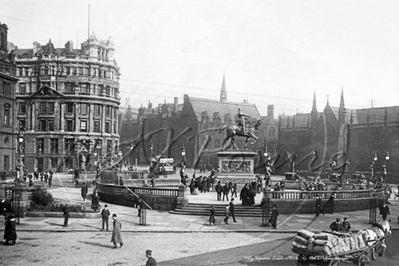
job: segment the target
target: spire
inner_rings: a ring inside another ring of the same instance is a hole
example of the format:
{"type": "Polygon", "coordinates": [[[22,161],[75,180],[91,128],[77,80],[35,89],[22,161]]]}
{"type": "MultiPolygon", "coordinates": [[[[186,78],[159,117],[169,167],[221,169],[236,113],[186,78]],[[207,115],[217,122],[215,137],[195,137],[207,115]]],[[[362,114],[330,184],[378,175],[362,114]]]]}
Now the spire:
{"type": "Polygon", "coordinates": [[[317,113],[316,100],[316,93],[314,90],[314,94],[313,103],[312,112],[317,113]]]}
{"type": "Polygon", "coordinates": [[[220,102],[224,103],[225,105],[227,102],[227,94],[225,82],[225,77],[223,74],[223,79],[221,91],[220,96],[220,102]]]}
{"type": "Polygon", "coordinates": [[[352,126],[353,122],[353,110],[351,110],[350,123],[352,126]]]}
{"type": "Polygon", "coordinates": [[[345,112],[346,114],[344,103],[343,88],[342,86],[341,92],[340,107],[339,106],[338,119],[340,124],[343,124],[345,121],[345,112]]]}

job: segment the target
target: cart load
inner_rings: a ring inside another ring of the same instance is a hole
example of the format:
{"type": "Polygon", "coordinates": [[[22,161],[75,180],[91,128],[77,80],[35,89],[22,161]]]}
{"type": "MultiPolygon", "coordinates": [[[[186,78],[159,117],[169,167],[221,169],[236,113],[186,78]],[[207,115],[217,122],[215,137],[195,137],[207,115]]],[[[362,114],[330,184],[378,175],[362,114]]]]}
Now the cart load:
{"type": "MultiPolygon", "coordinates": [[[[388,231],[380,224],[374,224],[371,228],[362,230],[357,233],[343,233],[332,231],[323,231],[319,233],[314,233],[303,229],[298,232],[293,241],[293,251],[298,254],[316,255],[327,256],[332,256],[350,252],[363,249],[373,245],[374,243],[383,239],[388,231]]],[[[385,243],[381,243],[385,249],[385,243]]]]}

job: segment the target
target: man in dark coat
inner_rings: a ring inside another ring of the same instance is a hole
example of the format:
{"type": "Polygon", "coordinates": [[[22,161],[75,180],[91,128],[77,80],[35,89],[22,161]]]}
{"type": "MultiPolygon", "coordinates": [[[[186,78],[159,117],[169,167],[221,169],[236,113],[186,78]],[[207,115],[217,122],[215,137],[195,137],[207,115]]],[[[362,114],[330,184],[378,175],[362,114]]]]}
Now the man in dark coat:
{"type": "MultiPolygon", "coordinates": [[[[192,178],[189,186],[190,188],[190,194],[193,194],[194,192],[194,184],[195,182],[194,177],[193,180],[192,178]]],[[[187,178],[187,175],[186,176],[187,178]]]]}
{"type": "Polygon", "coordinates": [[[341,224],[340,218],[336,218],[336,221],[335,221],[330,225],[330,229],[333,231],[341,232],[343,229],[342,222],[341,224]]]}
{"type": "Polygon", "coordinates": [[[5,243],[3,244],[8,245],[14,245],[16,242],[17,237],[16,230],[16,223],[15,218],[13,215],[9,215],[6,220],[5,223],[4,237],[5,243]]]}
{"type": "Polygon", "coordinates": [[[336,194],[337,193],[333,192],[330,197],[326,204],[325,204],[320,212],[324,214],[327,206],[330,206],[331,208],[331,214],[333,214],[335,209],[335,200],[336,194]]]}
{"type": "Polygon", "coordinates": [[[256,190],[251,186],[250,187],[248,191],[248,205],[254,205],[255,203],[256,190]]]}
{"type": "Polygon", "coordinates": [[[70,216],[70,212],[68,204],[67,203],[64,207],[63,205],[62,212],[63,210],[64,222],[63,227],[67,227],[68,225],[68,221],[70,216]]]}
{"type": "Polygon", "coordinates": [[[146,266],[156,266],[156,261],[152,256],[152,251],[150,250],[146,250],[146,256],[148,259],[146,263],[146,266]]]}
{"type": "Polygon", "coordinates": [[[106,225],[106,231],[110,230],[109,229],[109,225],[108,222],[110,214],[110,212],[107,208],[107,203],[106,205],[105,203],[104,208],[101,213],[102,221],[102,227],[101,231],[105,230],[104,229],[104,225],[106,225]]]}
{"type": "Polygon", "coordinates": [[[277,206],[275,205],[273,205],[271,216],[270,220],[269,221],[271,224],[273,229],[276,229],[277,223],[277,218],[279,214],[278,213],[277,206]]]}
{"type": "Polygon", "coordinates": [[[385,221],[386,220],[388,215],[390,215],[390,211],[388,205],[387,207],[386,203],[384,203],[382,209],[381,207],[380,214],[382,215],[382,219],[385,221]]]}
{"type": "MultiPolygon", "coordinates": [[[[319,195],[317,195],[316,200],[316,216],[319,216],[321,205],[321,199],[319,195]]],[[[324,211],[323,214],[324,216],[324,211]]]]}
{"type": "Polygon", "coordinates": [[[229,190],[228,185],[226,182],[224,186],[223,187],[223,191],[222,189],[223,193],[223,202],[225,198],[226,196],[227,201],[229,201],[228,196],[229,190]]]}
{"type": "Polygon", "coordinates": [[[120,222],[117,218],[117,215],[115,214],[113,214],[113,230],[112,235],[111,242],[113,242],[114,246],[114,248],[117,248],[117,244],[119,243],[121,248],[123,245],[123,244],[121,236],[121,230],[122,226],[120,222]]]}
{"type": "Polygon", "coordinates": [[[247,184],[245,184],[240,193],[240,200],[242,201],[242,205],[245,206],[249,205],[248,204],[248,191],[247,184]]]}
{"type": "Polygon", "coordinates": [[[222,186],[221,185],[219,180],[217,184],[215,187],[215,188],[217,195],[217,200],[220,201],[221,201],[222,186]]]}
{"type": "Polygon", "coordinates": [[[234,198],[231,198],[231,200],[229,204],[230,213],[228,214],[232,216],[234,222],[237,222],[235,218],[235,210],[234,205],[233,201],[234,203],[234,198]]]}
{"type": "Polygon", "coordinates": [[[85,201],[88,191],[88,187],[86,183],[83,183],[83,185],[81,189],[81,195],[83,199],[83,201],[85,201]]]}

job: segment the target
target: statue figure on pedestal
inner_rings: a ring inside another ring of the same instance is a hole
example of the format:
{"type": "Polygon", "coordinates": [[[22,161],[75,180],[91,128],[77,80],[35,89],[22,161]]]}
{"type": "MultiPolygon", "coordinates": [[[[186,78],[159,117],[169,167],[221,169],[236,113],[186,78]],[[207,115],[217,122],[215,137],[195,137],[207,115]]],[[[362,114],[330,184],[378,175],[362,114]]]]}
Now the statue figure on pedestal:
{"type": "Polygon", "coordinates": [[[219,133],[222,133],[225,129],[227,134],[227,135],[223,142],[222,147],[223,150],[225,145],[226,141],[230,139],[231,143],[235,149],[239,149],[238,148],[235,144],[235,136],[239,136],[247,138],[246,139],[245,143],[244,148],[247,149],[247,143],[249,138],[253,138],[256,140],[250,144],[254,144],[258,138],[257,137],[254,133],[254,131],[258,129],[261,124],[261,119],[252,122],[247,120],[246,117],[250,117],[250,116],[244,113],[242,113],[240,107],[238,110],[238,116],[239,120],[237,124],[235,125],[230,126],[224,125],[220,128],[219,133]]]}

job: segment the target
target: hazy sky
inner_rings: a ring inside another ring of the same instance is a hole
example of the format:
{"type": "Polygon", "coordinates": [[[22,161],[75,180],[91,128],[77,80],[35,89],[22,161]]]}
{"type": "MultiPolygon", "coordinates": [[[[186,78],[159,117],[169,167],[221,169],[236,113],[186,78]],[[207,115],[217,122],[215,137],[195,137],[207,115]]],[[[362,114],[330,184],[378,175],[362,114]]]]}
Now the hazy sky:
{"type": "Polygon", "coordinates": [[[91,5],[91,27],[99,39],[113,38],[116,46],[115,58],[121,69],[120,87],[122,99],[121,104],[125,105],[124,98],[129,97],[132,108],[147,104],[149,100],[155,105],[164,101],[171,102],[175,96],[182,102],[183,94],[212,99],[219,99],[223,76],[225,74],[228,101],[248,101],[256,104],[261,114],[266,115],[267,105],[274,104],[276,117],[279,113],[292,114],[299,112],[311,112],[313,93],[316,92],[318,111],[324,110],[328,94],[331,105],[338,106],[343,86],[346,108],[366,108],[371,106],[371,99],[375,100],[374,106],[392,106],[398,104],[399,66],[399,1],[304,1],[284,1],[218,0],[202,1],[182,0],[178,1],[164,0],[77,1],[37,0],[33,1],[13,0],[0,0],[0,22],[7,24],[9,28],[9,40],[21,48],[31,48],[34,40],[44,45],[51,38],[56,47],[63,47],[68,40],[81,44],[87,39],[88,27],[88,5],[91,5]]]}

